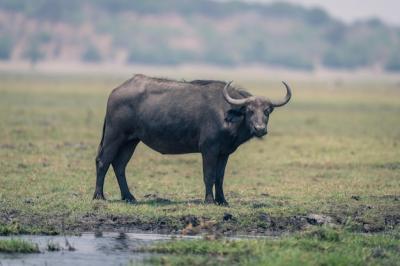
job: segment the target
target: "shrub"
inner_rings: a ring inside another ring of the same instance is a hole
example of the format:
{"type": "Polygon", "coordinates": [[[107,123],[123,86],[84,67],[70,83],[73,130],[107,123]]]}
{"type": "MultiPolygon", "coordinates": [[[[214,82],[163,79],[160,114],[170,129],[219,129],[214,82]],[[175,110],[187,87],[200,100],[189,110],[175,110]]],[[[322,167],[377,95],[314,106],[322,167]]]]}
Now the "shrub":
{"type": "Polygon", "coordinates": [[[97,48],[93,45],[89,45],[84,52],[81,57],[82,60],[86,62],[92,62],[90,63],[99,62],[102,60],[102,57],[100,53],[97,48]]]}
{"type": "Polygon", "coordinates": [[[0,39],[0,60],[7,60],[10,58],[12,51],[13,45],[13,41],[11,37],[7,36],[1,36],[0,39]]]}

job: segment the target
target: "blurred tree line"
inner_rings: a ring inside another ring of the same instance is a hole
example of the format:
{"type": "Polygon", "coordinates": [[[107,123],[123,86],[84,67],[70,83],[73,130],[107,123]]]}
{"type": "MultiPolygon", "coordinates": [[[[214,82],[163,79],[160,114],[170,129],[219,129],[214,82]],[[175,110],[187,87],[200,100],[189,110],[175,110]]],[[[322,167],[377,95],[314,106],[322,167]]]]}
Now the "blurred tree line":
{"type": "MultiPolygon", "coordinates": [[[[260,64],[297,69],[311,70],[319,66],[342,69],[349,69],[379,66],[389,71],[400,71],[400,29],[386,25],[376,18],[351,24],[346,24],[331,17],[324,10],[317,8],[308,9],[300,6],[284,3],[265,4],[203,0],[150,0],[146,1],[134,0],[0,0],[0,11],[12,14],[21,14],[29,20],[33,20],[39,24],[58,23],[77,29],[84,25],[90,25],[94,30],[95,34],[111,36],[112,44],[108,49],[101,49],[100,41],[95,36],[79,39],[73,34],[64,33],[47,27],[33,33],[13,25],[0,25],[0,60],[11,60],[15,46],[20,43],[25,49],[21,56],[33,64],[50,57],[48,47],[58,47],[59,50],[68,45],[79,47],[79,60],[90,62],[113,61],[118,51],[124,51],[126,63],[169,65],[185,63],[202,63],[229,66],[241,64],[260,64]]],[[[56,58],[59,52],[53,50],[51,57],[56,58]]]]}

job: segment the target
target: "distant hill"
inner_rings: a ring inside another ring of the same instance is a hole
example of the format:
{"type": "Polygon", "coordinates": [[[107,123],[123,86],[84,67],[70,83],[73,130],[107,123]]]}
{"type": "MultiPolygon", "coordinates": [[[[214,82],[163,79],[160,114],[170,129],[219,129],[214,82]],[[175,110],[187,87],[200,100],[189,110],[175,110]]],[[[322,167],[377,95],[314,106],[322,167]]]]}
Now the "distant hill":
{"type": "Polygon", "coordinates": [[[318,8],[310,9],[286,3],[264,4],[237,2],[219,2],[207,0],[151,0],[147,1],[117,0],[0,0],[0,59],[9,61],[30,60],[33,64],[42,60],[59,61],[113,62],[163,65],[189,63],[214,64],[227,66],[242,64],[258,64],[288,68],[309,70],[318,67],[346,69],[363,68],[377,68],[400,72],[400,29],[386,25],[377,19],[348,24],[333,18],[323,10],[318,8]]]}

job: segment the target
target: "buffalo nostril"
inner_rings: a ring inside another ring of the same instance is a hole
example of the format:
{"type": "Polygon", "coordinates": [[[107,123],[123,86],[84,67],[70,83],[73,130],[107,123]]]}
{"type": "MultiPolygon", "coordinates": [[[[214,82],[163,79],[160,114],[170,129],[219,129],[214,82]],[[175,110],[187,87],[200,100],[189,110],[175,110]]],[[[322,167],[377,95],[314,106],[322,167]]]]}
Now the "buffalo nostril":
{"type": "Polygon", "coordinates": [[[263,131],[267,128],[263,125],[255,125],[255,129],[258,131],[263,131]]]}

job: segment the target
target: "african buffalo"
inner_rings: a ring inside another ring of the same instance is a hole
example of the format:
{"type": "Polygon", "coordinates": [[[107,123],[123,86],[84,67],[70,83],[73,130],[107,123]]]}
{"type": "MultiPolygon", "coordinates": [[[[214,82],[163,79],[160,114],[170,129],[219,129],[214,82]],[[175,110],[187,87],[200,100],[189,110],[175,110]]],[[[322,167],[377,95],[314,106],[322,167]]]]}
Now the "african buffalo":
{"type": "Polygon", "coordinates": [[[97,175],[94,199],[104,199],[103,189],[105,176],[110,164],[112,165],[120,188],[122,199],[129,202],[136,202],[134,196],[130,193],[125,176],[125,168],[133,153],[137,144],[141,141],[152,149],[164,154],[201,153],[203,162],[203,172],[205,187],[205,202],[226,205],[223,189],[224,170],[230,154],[234,152],[240,145],[253,137],[261,137],[267,134],[267,125],[270,113],[277,107],[285,105],[291,99],[291,91],[288,85],[283,82],[286,88],[286,95],[284,99],[276,102],[262,97],[253,96],[244,90],[231,86],[231,82],[209,80],[179,81],[148,77],[140,74],[134,76],[112,91],[108,100],[103,129],[103,133],[96,159],[96,169],[97,175]],[[212,192],[215,184],[215,200],[212,192]]]}

